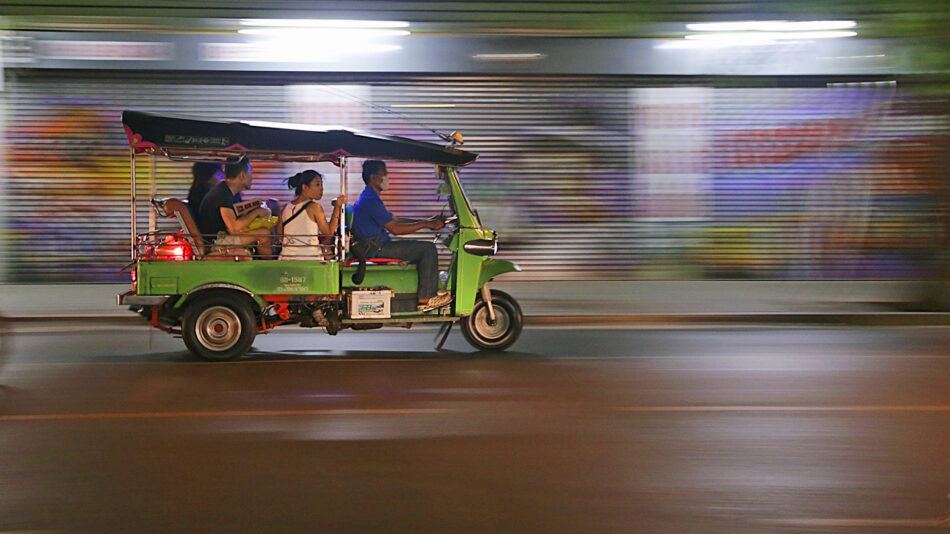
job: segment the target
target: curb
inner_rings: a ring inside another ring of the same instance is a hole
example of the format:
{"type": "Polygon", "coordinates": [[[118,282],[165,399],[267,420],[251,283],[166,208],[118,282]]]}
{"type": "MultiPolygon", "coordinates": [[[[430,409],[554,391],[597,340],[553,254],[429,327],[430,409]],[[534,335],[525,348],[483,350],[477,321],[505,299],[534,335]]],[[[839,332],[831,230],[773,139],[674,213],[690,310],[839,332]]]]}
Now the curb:
{"type": "Polygon", "coordinates": [[[720,326],[761,324],[784,325],[857,326],[950,326],[950,313],[934,312],[869,313],[756,313],[686,314],[645,314],[611,315],[559,316],[538,315],[525,317],[526,324],[536,325],[551,324],[628,324],[715,325],[720,326]]]}

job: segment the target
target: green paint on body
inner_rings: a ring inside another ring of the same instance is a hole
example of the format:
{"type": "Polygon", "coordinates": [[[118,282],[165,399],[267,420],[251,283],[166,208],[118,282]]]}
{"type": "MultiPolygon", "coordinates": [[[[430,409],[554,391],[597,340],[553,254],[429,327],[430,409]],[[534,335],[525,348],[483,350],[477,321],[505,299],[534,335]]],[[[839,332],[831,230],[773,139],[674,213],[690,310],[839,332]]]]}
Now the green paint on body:
{"type": "Polygon", "coordinates": [[[339,264],[326,262],[260,260],[235,262],[229,261],[139,261],[137,267],[137,294],[142,295],[163,295],[188,294],[203,286],[224,283],[242,288],[255,295],[271,294],[334,295],[339,294],[339,264]]]}
{"type": "Polygon", "coordinates": [[[374,265],[368,265],[363,282],[357,287],[352,281],[352,277],[358,267],[354,263],[352,266],[344,268],[341,285],[345,288],[360,287],[365,288],[386,287],[397,293],[417,293],[418,279],[415,265],[410,264],[374,265]]]}
{"type": "Polygon", "coordinates": [[[479,289],[485,284],[498,275],[510,272],[519,272],[522,270],[518,265],[506,260],[488,258],[483,262],[478,284],[479,289]]]}

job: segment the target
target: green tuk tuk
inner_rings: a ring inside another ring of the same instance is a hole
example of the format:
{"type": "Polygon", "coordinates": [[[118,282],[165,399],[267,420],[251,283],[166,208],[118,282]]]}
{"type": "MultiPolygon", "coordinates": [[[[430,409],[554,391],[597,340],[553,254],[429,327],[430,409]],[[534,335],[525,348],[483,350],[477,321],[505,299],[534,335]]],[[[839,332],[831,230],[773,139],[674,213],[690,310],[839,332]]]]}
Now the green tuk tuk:
{"type": "Polygon", "coordinates": [[[344,329],[365,330],[391,326],[409,327],[419,323],[442,323],[441,349],[453,324],[459,322],[466,340],[480,350],[502,350],[515,343],[523,327],[521,307],[509,294],[488,288],[493,277],[521,269],[511,262],[490,257],[497,252],[498,234],[484,227],[466,198],[457,169],[474,162],[478,155],[455,147],[461,136],[456,136],[449,147],[400,137],[343,129],[329,129],[276,123],[219,121],[125,110],[122,120],[130,143],[132,289],[118,296],[118,303],[139,309],[155,328],[182,336],[189,350],[198,357],[218,362],[242,357],[256,337],[280,325],[318,327],[333,335],[344,329]],[[363,257],[362,270],[350,255],[346,216],[341,218],[333,236],[325,236],[330,253],[321,260],[292,261],[254,258],[250,253],[225,250],[209,251],[184,202],[176,199],[149,199],[159,216],[176,218],[182,230],[136,232],[136,158],[141,156],[162,157],[177,161],[235,162],[241,159],[292,162],[331,162],[340,168],[341,194],[347,194],[346,166],[350,157],[433,164],[439,195],[448,198],[448,237],[441,242],[452,252],[449,270],[440,274],[440,288],[452,292],[451,306],[428,312],[417,311],[415,265],[363,257]]]}

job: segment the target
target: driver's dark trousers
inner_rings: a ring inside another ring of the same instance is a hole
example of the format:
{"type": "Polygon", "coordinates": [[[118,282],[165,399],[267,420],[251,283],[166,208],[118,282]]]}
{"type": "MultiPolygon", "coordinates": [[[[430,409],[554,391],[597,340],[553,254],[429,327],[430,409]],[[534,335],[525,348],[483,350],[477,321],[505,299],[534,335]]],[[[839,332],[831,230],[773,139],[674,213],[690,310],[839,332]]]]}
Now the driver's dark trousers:
{"type": "Polygon", "coordinates": [[[404,260],[416,265],[418,277],[418,299],[427,300],[436,295],[438,284],[438,256],[435,243],[405,239],[395,239],[381,244],[378,252],[374,257],[399,259],[404,260]]]}

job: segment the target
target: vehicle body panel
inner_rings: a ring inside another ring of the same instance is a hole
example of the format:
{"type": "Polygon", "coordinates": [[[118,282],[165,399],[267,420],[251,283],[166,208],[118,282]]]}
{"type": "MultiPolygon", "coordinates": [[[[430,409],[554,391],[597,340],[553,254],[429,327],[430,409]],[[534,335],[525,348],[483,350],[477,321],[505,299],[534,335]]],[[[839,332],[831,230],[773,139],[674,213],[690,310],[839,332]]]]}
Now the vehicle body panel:
{"type": "MultiPolygon", "coordinates": [[[[462,250],[462,246],[458,246],[454,273],[455,305],[456,314],[461,315],[471,314],[479,287],[477,285],[484,261],[487,257],[470,254],[462,250]]],[[[461,245],[473,239],[482,239],[484,233],[481,229],[467,228],[461,228],[458,233],[458,238],[455,242],[456,245],[461,245]]]]}
{"type": "Polygon", "coordinates": [[[482,265],[482,270],[479,277],[478,286],[480,288],[498,275],[510,272],[521,272],[521,267],[507,260],[490,258],[486,258],[482,265]]]}
{"type": "Polygon", "coordinates": [[[415,265],[408,264],[382,265],[368,265],[363,282],[357,286],[352,283],[352,277],[357,268],[355,264],[344,268],[341,285],[345,288],[369,288],[386,287],[397,293],[416,293],[418,284],[418,278],[415,265]]]}
{"type": "Polygon", "coordinates": [[[223,282],[246,289],[252,295],[286,294],[291,295],[335,295],[339,293],[339,264],[330,262],[291,261],[139,261],[137,267],[137,278],[136,287],[138,295],[186,295],[203,286],[223,282]]]}

